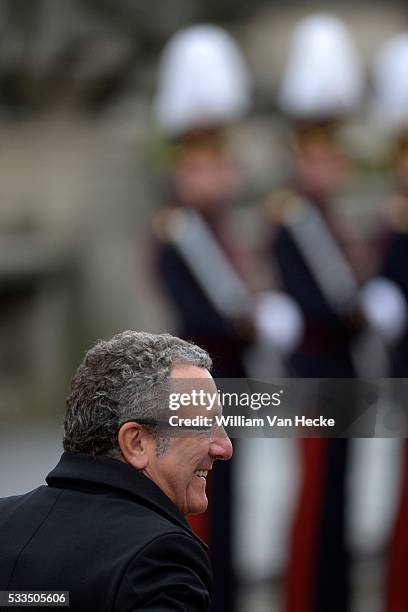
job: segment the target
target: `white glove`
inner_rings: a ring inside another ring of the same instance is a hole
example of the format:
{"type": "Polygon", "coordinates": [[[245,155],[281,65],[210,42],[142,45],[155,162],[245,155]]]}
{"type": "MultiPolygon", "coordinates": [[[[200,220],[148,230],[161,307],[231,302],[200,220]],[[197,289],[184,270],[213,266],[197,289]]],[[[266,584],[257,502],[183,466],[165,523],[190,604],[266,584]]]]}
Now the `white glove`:
{"type": "Polygon", "coordinates": [[[304,328],[303,316],[298,306],[294,300],[285,293],[274,291],[261,293],[256,297],[255,308],[255,323],[257,331],[258,341],[264,344],[271,344],[283,353],[288,353],[295,349],[301,340],[304,328]]]}
{"type": "Polygon", "coordinates": [[[403,293],[399,287],[395,283],[384,277],[377,277],[368,281],[361,290],[360,295],[360,305],[365,316],[370,324],[387,342],[392,343],[397,342],[402,336],[406,330],[408,319],[408,315],[407,302],[403,293]]]}

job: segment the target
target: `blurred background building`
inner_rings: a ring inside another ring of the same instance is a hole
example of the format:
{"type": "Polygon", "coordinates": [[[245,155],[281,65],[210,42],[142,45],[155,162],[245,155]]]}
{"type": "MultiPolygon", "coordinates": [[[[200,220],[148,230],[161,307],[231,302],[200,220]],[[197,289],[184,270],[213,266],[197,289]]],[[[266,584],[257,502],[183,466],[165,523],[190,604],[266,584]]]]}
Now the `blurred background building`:
{"type": "MultiPolygon", "coordinates": [[[[265,252],[267,240],[262,212],[266,197],[290,181],[290,128],[276,97],[288,55],[291,36],[298,21],[316,11],[332,12],[346,22],[357,44],[364,71],[364,90],[361,105],[341,129],[341,140],[355,166],[333,202],[380,261],[381,250],[375,246],[383,230],[382,210],[394,186],[391,158],[394,137],[371,111],[374,85],[373,61],[384,40],[408,27],[408,13],[403,3],[301,2],[186,0],[148,2],[144,0],[0,0],[0,496],[15,494],[41,484],[46,473],[55,464],[61,450],[61,426],[68,383],[84,351],[97,340],[128,328],[159,332],[176,330],[175,311],[163,294],[154,274],[151,247],[151,219],[163,203],[171,150],[154,121],[152,102],[155,95],[159,56],[170,37],[182,27],[206,21],[224,27],[239,44],[252,76],[253,109],[228,133],[226,146],[247,177],[230,213],[259,262],[252,279],[257,290],[277,286],[265,252]]],[[[300,470],[292,440],[240,440],[243,451],[237,458],[232,562],[235,568],[238,612],[282,611],[282,585],[288,559],[290,525],[300,470]]],[[[351,612],[379,612],[384,609],[388,546],[398,502],[401,445],[391,440],[374,440],[352,445],[352,468],[348,477],[347,539],[351,558],[351,612]]],[[[355,354],[372,376],[386,376],[387,351],[377,337],[365,337],[355,354]]],[[[268,351],[251,359],[252,374],[271,378],[282,373],[280,358],[268,351]]]]}

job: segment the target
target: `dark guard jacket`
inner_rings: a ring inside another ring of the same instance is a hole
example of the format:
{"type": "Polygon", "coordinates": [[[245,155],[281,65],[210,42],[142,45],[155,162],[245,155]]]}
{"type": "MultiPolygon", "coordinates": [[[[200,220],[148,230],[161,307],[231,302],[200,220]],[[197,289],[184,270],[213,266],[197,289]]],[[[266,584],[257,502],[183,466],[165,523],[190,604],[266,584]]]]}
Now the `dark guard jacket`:
{"type": "Polygon", "coordinates": [[[0,590],[54,590],[70,592],[70,610],[92,612],[112,611],[203,612],[208,609],[211,584],[211,571],[206,546],[192,531],[184,517],[166,495],[148,478],[127,464],[111,458],[64,452],[59,463],[46,479],[48,486],[42,486],[27,494],[0,500],[0,590]]]}
{"type": "MultiPolygon", "coordinates": [[[[408,274],[407,270],[408,254],[408,232],[400,231],[394,231],[389,234],[385,252],[383,259],[382,274],[397,284],[401,290],[408,304],[408,274]]],[[[391,352],[391,376],[398,378],[408,378],[408,335],[406,332],[391,352]]]]}

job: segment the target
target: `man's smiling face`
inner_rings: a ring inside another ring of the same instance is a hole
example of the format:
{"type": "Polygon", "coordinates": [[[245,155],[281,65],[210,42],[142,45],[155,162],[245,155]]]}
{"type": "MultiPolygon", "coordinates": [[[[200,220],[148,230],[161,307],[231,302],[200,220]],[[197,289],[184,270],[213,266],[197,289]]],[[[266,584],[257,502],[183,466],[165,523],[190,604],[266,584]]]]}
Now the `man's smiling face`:
{"type": "MultiPolygon", "coordinates": [[[[184,515],[204,513],[208,504],[206,493],[206,480],[207,472],[212,469],[214,463],[217,459],[224,460],[230,459],[232,455],[232,444],[223,428],[215,428],[211,430],[198,431],[192,430],[187,432],[183,430],[183,435],[175,429],[176,436],[172,437],[168,446],[164,453],[158,456],[152,444],[149,456],[149,463],[143,471],[145,475],[152,479],[173,502],[184,515]]],[[[207,393],[217,394],[215,384],[208,370],[191,365],[175,364],[171,372],[171,381],[178,388],[182,386],[184,391],[191,390],[192,384],[197,388],[197,383],[207,393]]],[[[181,417],[189,417],[199,415],[212,417],[220,411],[218,406],[207,412],[205,406],[180,408],[177,414],[181,417]]]]}

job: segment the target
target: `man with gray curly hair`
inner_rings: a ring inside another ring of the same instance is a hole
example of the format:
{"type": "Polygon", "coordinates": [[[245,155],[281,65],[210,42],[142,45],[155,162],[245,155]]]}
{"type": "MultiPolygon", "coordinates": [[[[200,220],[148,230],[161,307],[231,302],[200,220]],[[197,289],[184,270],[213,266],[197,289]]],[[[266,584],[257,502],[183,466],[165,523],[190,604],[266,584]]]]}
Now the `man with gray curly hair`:
{"type": "Polygon", "coordinates": [[[160,404],[169,388],[169,376],[173,364],[182,364],[210,370],[212,363],[208,353],[199,347],[168,334],[154,335],[142,332],[125,331],[106,341],[101,341],[86,354],[71,383],[71,392],[66,403],[68,407],[65,420],[64,450],[74,452],[89,453],[95,455],[106,454],[116,458],[121,455],[117,435],[121,424],[129,420],[140,418],[158,419],[164,407],[160,404]]]}
{"type": "MultiPolygon", "coordinates": [[[[64,452],[59,463],[46,479],[47,485],[21,496],[0,500],[0,590],[17,591],[69,591],[70,610],[79,611],[206,611],[210,603],[211,573],[206,546],[192,531],[186,519],[186,515],[204,512],[207,508],[206,477],[215,460],[228,460],[232,454],[231,443],[223,428],[200,427],[176,436],[165,417],[170,392],[176,388],[192,391],[198,387],[216,393],[215,385],[210,373],[211,360],[206,351],[190,343],[167,334],[156,335],[142,332],[126,331],[107,341],[100,341],[86,354],[72,381],[64,425],[64,452]]],[[[208,415],[208,405],[199,408],[208,415]]],[[[216,413],[221,408],[217,405],[212,410],[216,413]]]]}

